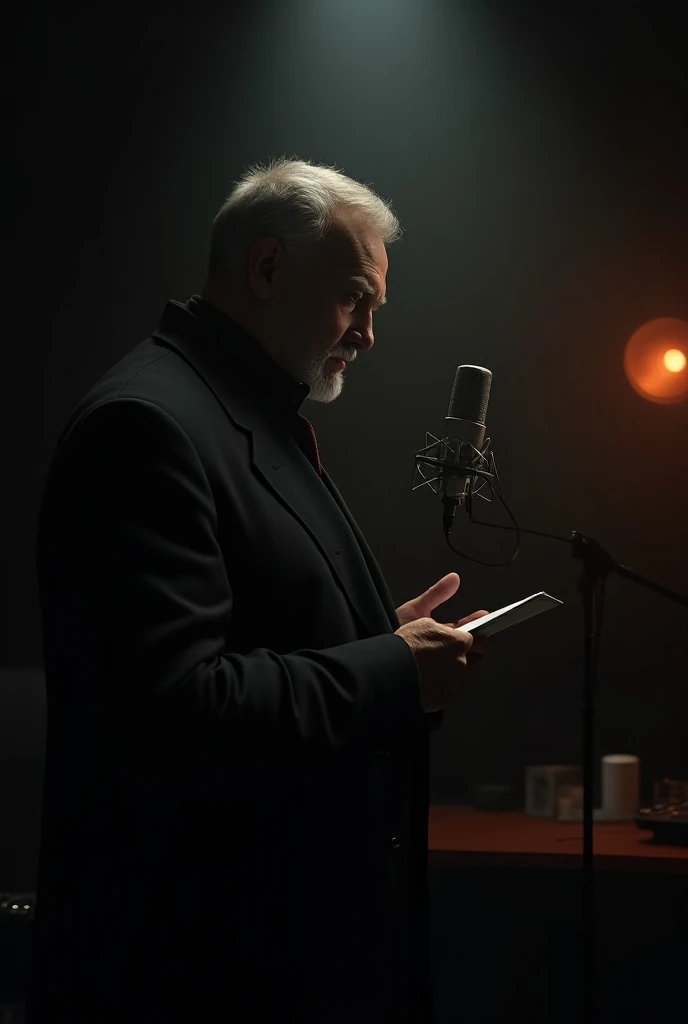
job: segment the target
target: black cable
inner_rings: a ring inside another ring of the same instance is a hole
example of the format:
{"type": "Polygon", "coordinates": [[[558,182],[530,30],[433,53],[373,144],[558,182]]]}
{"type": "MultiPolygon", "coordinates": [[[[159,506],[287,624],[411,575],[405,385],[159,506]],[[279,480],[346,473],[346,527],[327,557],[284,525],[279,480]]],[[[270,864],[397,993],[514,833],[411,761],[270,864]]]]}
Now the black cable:
{"type": "MultiPolygon", "coordinates": [[[[501,493],[501,486],[495,487],[487,476],[479,470],[474,470],[472,474],[483,476],[491,491],[492,495],[496,495],[504,507],[514,525],[510,526],[503,524],[490,523],[475,519],[472,513],[472,496],[470,491],[466,499],[466,506],[470,521],[476,525],[508,530],[513,530],[517,533],[516,544],[514,551],[508,560],[496,563],[483,560],[466,554],[453,546],[449,538],[450,529],[445,528],[444,532],[446,540],[451,550],[470,561],[490,567],[500,567],[511,564],[516,558],[520,551],[520,538],[522,533],[541,536],[551,539],[555,539],[570,545],[571,539],[543,531],[531,530],[520,527],[501,493]]],[[[500,479],[496,473],[498,483],[500,479]]]]}
{"type": "MultiPolygon", "coordinates": [[[[485,477],[492,494],[496,493],[514,524],[514,527],[503,527],[507,529],[515,529],[517,533],[515,549],[508,560],[496,563],[483,560],[466,554],[453,546],[449,538],[450,536],[452,519],[448,516],[444,516],[444,533],[446,542],[452,551],[464,558],[475,563],[491,567],[499,567],[511,564],[519,554],[520,548],[520,530],[514,516],[499,492],[493,486],[489,479],[485,477]]],[[[494,525],[492,524],[483,524],[473,519],[472,512],[472,496],[470,491],[465,500],[470,520],[478,525],[494,525]]],[[[480,471],[476,471],[476,475],[483,475],[480,471]]]]}

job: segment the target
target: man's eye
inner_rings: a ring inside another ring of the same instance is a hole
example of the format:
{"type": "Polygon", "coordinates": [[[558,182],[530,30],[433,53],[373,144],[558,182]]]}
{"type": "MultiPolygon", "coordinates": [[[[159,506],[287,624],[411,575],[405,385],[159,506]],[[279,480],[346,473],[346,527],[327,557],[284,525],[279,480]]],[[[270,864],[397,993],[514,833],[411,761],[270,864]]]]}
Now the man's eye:
{"type": "Polygon", "coordinates": [[[360,293],[347,293],[347,298],[353,301],[354,305],[355,305],[361,300],[362,296],[360,293]]]}

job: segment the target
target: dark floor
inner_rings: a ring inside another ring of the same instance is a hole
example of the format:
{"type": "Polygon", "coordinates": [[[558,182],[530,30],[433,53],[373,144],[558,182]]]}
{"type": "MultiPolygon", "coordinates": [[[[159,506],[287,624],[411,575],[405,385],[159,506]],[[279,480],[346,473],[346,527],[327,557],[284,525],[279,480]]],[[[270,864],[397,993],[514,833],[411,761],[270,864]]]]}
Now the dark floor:
{"type": "MultiPolygon", "coordinates": [[[[430,872],[433,930],[433,957],[438,1024],[583,1024],[582,976],[581,877],[578,871],[477,868],[461,870],[433,867],[430,872]]],[[[598,935],[598,1024],[683,1024],[688,1018],[682,979],[688,962],[688,878],[679,876],[596,873],[596,915],[598,935]]]]}
{"type": "MultiPolygon", "coordinates": [[[[431,865],[432,955],[438,1024],[585,1024],[582,1011],[580,894],[581,879],[578,871],[460,869],[431,865]]],[[[683,978],[688,958],[688,878],[676,876],[597,873],[596,900],[599,945],[598,1024],[682,1024],[687,1019],[683,978]]],[[[0,928],[0,1024],[22,1024],[25,987],[30,954],[31,920],[26,918],[5,920],[0,928]]]]}

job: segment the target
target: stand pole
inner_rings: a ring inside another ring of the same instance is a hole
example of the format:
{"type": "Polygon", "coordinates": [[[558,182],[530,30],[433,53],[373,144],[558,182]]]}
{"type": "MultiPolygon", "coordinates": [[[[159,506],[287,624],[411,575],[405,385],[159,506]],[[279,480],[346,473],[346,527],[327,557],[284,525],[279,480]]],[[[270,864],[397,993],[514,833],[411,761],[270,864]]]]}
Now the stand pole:
{"type": "Polygon", "coordinates": [[[582,712],[583,809],[583,890],[582,913],[583,949],[583,1007],[585,1024],[596,1024],[596,924],[594,890],[593,833],[594,737],[594,699],[597,682],[598,624],[600,620],[601,589],[603,582],[591,560],[586,558],[579,586],[582,594],[583,602],[585,640],[584,676],[581,708],[582,712]]]}

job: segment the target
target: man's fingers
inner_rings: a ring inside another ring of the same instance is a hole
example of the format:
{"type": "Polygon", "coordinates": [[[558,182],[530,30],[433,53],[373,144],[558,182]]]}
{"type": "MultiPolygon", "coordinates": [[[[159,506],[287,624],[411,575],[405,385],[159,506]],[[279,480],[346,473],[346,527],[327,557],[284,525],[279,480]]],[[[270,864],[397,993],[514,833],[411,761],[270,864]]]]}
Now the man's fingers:
{"type": "MultiPolygon", "coordinates": [[[[485,655],[491,650],[492,642],[487,638],[471,634],[473,637],[473,643],[468,654],[469,658],[472,655],[485,655]]],[[[474,612],[456,622],[445,624],[455,629],[467,624],[488,614],[488,611],[483,609],[474,612]]]]}
{"type": "Polygon", "coordinates": [[[488,614],[487,610],[478,610],[465,617],[461,618],[460,620],[448,623],[442,623],[452,628],[458,628],[488,614]]]}
{"type": "Polygon", "coordinates": [[[457,628],[474,620],[482,617],[488,614],[488,610],[478,610],[452,624],[456,628],[457,628]]]}

